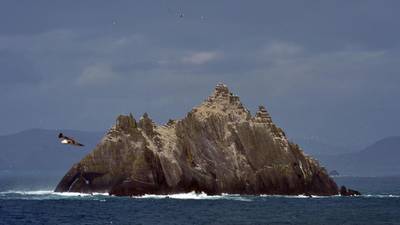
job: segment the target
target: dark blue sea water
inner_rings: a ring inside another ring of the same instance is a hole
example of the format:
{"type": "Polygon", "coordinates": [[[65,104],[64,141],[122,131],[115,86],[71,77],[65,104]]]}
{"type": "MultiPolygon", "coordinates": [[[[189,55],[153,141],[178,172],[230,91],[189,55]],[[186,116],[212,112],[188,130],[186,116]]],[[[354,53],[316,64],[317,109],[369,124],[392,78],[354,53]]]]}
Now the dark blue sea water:
{"type": "Polygon", "coordinates": [[[400,178],[360,178],[345,177],[336,179],[337,182],[361,191],[365,195],[360,197],[342,197],[338,196],[309,198],[302,196],[243,196],[233,195],[215,196],[197,195],[193,193],[167,196],[144,196],[139,198],[113,197],[99,194],[95,195],[82,195],[75,193],[56,194],[49,190],[4,190],[4,187],[10,187],[5,183],[0,183],[0,224],[131,224],[308,224],[312,225],[321,224],[325,225],[342,224],[387,224],[400,224],[400,178]]]}

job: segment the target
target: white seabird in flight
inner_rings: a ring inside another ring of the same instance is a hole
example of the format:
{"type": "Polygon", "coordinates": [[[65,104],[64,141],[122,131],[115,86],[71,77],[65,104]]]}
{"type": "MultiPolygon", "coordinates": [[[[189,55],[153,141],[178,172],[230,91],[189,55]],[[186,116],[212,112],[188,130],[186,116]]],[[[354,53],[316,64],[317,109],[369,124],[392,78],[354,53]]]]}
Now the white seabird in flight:
{"type": "Polygon", "coordinates": [[[67,144],[77,146],[84,146],[84,145],[78,142],[72,138],[65,136],[61,133],[59,133],[58,137],[60,140],[61,144],[67,144]]]}

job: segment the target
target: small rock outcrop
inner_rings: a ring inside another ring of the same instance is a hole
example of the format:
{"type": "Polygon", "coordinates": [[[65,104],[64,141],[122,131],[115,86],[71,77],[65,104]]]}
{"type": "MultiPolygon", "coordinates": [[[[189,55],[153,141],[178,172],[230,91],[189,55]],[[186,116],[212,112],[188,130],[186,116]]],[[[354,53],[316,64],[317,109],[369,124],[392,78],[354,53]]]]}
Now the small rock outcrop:
{"type": "Polygon", "coordinates": [[[362,194],[358,191],[352,189],[348,189],[344,186],[341,186],[340,191],[340,195],[343,196],[358,196],[362,194]]]}
{"type": "Polygon", "coordinates": [[[338,171],[337,170],[333,170],[329,172],[329,176],[334,177],[336,177],[340,175],[338,171]]]}
{"type": "Polygon", "coordinates": [[[171,120],[165,125],[156,125],[146,113],[137,121],[130,115],[117,117],[116,125],[111,128],[94,150],[71,168],[56,187],[57,192],[106,192],[115,195],[169,194],[195,191],[210,194],[232,193],[237,194],[272,194],[295,195],[301,194],[318,195],[335,195],[339,193],[337,185],[328,175],[325,169],[315,160],[305,155],[298,145],[289,141],[282,129],[275,125],[265,107],[260,106],[254,117],[241,103],[239,97],[231,93],[226,85],[218,84],[210,97],[189,112],[186,117],[180,120],[171,120]]]}

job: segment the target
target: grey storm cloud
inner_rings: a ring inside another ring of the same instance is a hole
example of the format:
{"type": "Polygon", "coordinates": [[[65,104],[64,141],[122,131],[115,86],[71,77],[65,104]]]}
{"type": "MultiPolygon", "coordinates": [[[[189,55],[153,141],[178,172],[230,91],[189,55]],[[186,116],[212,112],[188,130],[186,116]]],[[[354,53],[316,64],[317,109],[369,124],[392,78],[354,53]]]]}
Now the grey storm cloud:
{"type": "Polygon", "coordinates": [[[4,106],[0,111],[1,133],[8,133],[32,127],[55,128],[67,128],[87,130],[105,130],[111,125],[118,114],[132,112],[138,117],[146,111],[159,123],[184,116],[186,111],[203,100],[211,91],[214,85],[221,81],[227,83],[252,111],[260,104],[265,104],[278,124],[284,128],[291,137],[323,137],[332,142],[355,145],[390,135],[399,134],[393,125],[399,123],[400,106],[394,103],[400,94],[398,68],[400,52],[398,22],[400,18],[396,10],[400,5],[399,1],[337,1],[327,2],[305,1],[186,1],[182,0],[164,1],[107,1],[57,2],[40,0],[33,2],[3,1],[0,10],[0,83],[0,100],[4,106]],[[179,19],[172,11],[183,11],[185,16],[179,19]]]}

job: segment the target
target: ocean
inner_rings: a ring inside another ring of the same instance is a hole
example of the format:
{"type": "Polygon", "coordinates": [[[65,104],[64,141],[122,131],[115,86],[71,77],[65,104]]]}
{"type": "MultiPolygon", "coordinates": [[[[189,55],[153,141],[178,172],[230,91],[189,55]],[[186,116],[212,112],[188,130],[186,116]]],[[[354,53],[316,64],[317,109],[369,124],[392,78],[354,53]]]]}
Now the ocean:
{"type": "Polygon", "coordinates": [[[204,194],[189,193],[165,196],[147,195],[140,197],[114,197],[99,193],[93,195],[74,193],[54,193],[51,187],[45,187],[40,189],[19,187],[10,188],[11,177],[0,177],[0,225],[35,224],[132,224],[143,225],[147,224],[186,225],[190,224],[207,225],[211,224],[226,225],[257,225],[261,224],[276,225],[290,224],[331,225],[341,224],[350,225],[362,224],[379,225],[400,224],[400,177],[379,177],[371,178],[341,177],[335,178],[337,183],[360,191],[365,195],[357,197],[344,197],[338,196],[309,198],[305,196],[252,196],[234,195],[208,196],[204,194]]]}

